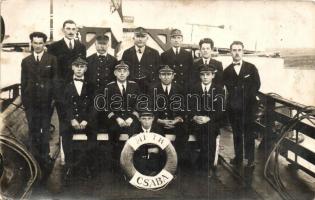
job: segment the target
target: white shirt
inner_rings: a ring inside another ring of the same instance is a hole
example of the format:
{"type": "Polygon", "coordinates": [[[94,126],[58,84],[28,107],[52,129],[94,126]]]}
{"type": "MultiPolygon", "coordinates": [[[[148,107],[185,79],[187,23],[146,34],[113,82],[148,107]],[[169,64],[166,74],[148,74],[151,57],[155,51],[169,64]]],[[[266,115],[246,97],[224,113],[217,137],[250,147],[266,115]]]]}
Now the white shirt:
{"type": "Polygon", "coordinates": [[[136,52],[138,59],[139,63],[140,62],[145,49],[145,46],[144,46],[140,48],[137,46],[135,46],[136,52]],[[141,53],[139,53],[139,48],[141,51],[141,53]]]}
{"type": "Polygon", "coordinates": [[[35,61],[37,61],[37,57],[38,57],[38,61],[40,61],[44,53],[44,51],[42,51],[42,52],[38,54],[34,51],[34,53],[33,51],[34,55],[35,61]]]}
{"type": "MultiPolygon", "coordinates": [[[[82,89],[83,85],[83,82],[82,81],[78,81],[72,80],[74,81],[74,83],[76,90],[80,97],[82,89]]],[[[73,79],[75,78],[84,80],[84,76],[80,78],[79,78],[75,76],[73,76],[73,79]]]]}
{"type": "Polygon", "coordinates": [[[126,92],[127,88],[127,82],[126,81],[123,83],[121,83],[117,81],[118,86],[121,93],[123,96],[123,85],[125,89],[126,92]]]}
{"type": "Polygon", "coordinates": [[[99,55],[104,56],[106,57],[107,56],[107,52],[103,54],[101,54],[97,52],[97,56],[101,56],[99,55]]]}
{"type": "Polygon", "coordinates": [[[176,52],[176,48],[178,52],[179,55],[180,51],[180,47],[175,48],[177,47],[172,47],[173,50],[175,55],[177,55],[176,52]]]}
{"type": "MultiPolygon", "coordinates": [[[[236,65],[235,64],[234,69],[237,75],[239,75],[241,69],[242,63],[242,61],[240,61],[240,65],[236,65]]],[[[233,64],[235,63],[234,61],[233,64]]]]}
{"type": "Polygon", "coordinates": [[[211,88],[211,83],[207,85],[205,85],[202,83],[201,84],[203,93],[204,92],[206,91],[204,91],[206,87],[206,89],[208,94],[209,94],[210,86],[211,88]]]}
{"type": "Polygon", "coordinates": [[[162,84],[163,91],[165,92],[167,86],[167,90],[169,92],[167,94],[169,95],[171,88],[171,84],[167,85],[162,84]]]}
{"type": "Polygon", "coordinates": [[[68,38],[64,37],[64,39],[69,49],[70,49],[70,42],[71,40],[72,48],[73,50],[75,43],[74,39],[70,40],[68,38]]]}
{"type": "Polygon", "coordinates": [[[150,133],[151,131],[150,132],[151,128],[151,127],[148,129],[144,129],[146,128],[142,127],[143,133],[150,133]]]}
{"type": "Polygon", "coordinates": [[[205,64],[209,64],[210,60],[210,58],[205,59],[207,58],[203,58],[203,63],[205,64]]]}

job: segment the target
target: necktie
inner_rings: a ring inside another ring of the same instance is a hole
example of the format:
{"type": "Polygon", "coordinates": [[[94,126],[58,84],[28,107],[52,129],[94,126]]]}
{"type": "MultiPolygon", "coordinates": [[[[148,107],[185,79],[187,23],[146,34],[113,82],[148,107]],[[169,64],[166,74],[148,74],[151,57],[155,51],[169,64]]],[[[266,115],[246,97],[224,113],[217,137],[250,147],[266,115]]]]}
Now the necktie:
{"type": "Polygon", "coordinates": [[[122,96],[125,96],[126,92],[126,90],[124,84],[122,84],[122,96]]]}
{"type": "Polygon", "coordinates": [[[70,39],[69,44],[69,49],[72,50],[73,48],[72,41],[70,39]]]}
{"type": "Polygon", "coordinates": [[[138,53],[140,53],[141,55],[142,52],[140,48],[138,49],[138,53]]]}
{"type": "Polygon", "coordinates": [[[208,59],[205,59],[204,64],[208,65],[206,64],[208,64],[208,59]]]}
{"type": "Polygon", "coordinates": [[[39,63],[40,62],[39,57],[38,55],[36,58],[37,63],[38,62],[39,63]]]}
{"type": "Polygon", "coordinates": [[[180,54],[179,53],[179,48],[176,48],[176,55],[180,54]]]}
{"type": "Polygon", "coordinates": [[[167,87],[166,85],[165,90],[166,95],[168,95],[168,85],[167,87]]]}
{"type": "Polygon", "coordinates": [[[74,77],[74,81],[78,81],[83,82],[85,81],[83,79],[75,78],[74,77]]]}
{"type": "Polygon", "coordinates": [[[207,88],[205,86],[204,90],[204,94],[207,98],[207,88]]]}

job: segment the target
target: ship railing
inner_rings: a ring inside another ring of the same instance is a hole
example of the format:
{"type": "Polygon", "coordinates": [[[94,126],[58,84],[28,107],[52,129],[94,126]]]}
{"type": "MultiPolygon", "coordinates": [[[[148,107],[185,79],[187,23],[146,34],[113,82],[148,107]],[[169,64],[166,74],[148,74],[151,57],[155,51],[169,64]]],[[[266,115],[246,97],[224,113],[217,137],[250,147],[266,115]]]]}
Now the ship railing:
{"type": "Polygon", "coordinates": [[[260,144],[260,148],[271,149],[272,141],[279,139],[281,130],[283,126],[293,122],[297,117],[304,116],[310,116],[299,121],[295,121],[294,125],[287,132],[280,145],[280,153],[289,163],[289,165],[295,169],[300,169],[315,178],[315,153],[314,149],[315,139],[315,118],[314,107],[306,106],[283,98],[276,94],[265,94],[261,93],[259,95],[261,104],[260,108],[263,109],[263,114],[256,122],[256,130],[263,135],[263,139],[260,144]],[[308,114],[307,110],[313,111],[308,114]]]}
{"type": "Polygon", "coordinates": [[[14,84],[3,88],[1,88],[0,93],[1,94],[0,98],[1,112],[2,112],[11,104],[12,104],[15,99],[20,95],[20,91],[21,85],[19,84],[14,84]]]}

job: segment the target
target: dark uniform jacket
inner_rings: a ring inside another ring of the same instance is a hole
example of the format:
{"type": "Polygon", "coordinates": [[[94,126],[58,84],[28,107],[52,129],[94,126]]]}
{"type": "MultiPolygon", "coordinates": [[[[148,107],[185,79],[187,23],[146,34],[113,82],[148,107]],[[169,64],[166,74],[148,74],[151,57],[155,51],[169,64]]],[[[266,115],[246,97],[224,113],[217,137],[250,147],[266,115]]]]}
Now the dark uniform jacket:
{"type": "Polygon", "coordinates": [[[176,117],[181,117],[183,120],[184,118],[185,102],[185,98],[183,89],[177,84],[173,83],[171,84],[171,88],[168,95],[164,92],[161,81],[160,83],[155,83],[149,90],[150,94],[151,106],[153,106],[154,107],[156,112],[155,113],[156,117],[160,119],[173,119],[176,117]],[[178,101],[178,98],[174,99],[170,99],[175,97],[176,96],[175,95],[181,96],[181,105],[179,108],[177,103],[176,105],[171,104],[171,102],[176,101],[178,101]],[[166,102],[161,98],[157,98],[156,99],[157,95],[164,95],[166,98],[166,102]],[[165,109],[161,110],[156,108],[162,108],[164,104],[165,102],[165,109]],[[174,108],[170,108],[173,107],[174,105],[174,108]],[[153,91],[155,90],[156,92],[153,91]]]}
{"type": "Polygon", "coordinates": [[[242,111],[249,112],[256,108],[257,104],[256,96],[260,87],[260,79],[257,68],[252,64],[242,60],[242,64],[239,75],[237,75],[234,69],[234,65],[230,65],[224,70],[223,77],[224,83],[228,91],[227,108],[231,110],[242,111]]]}
{"type": "MultiPolygon", "coordinates": [[[[212,58],[211,58],[209,62],[209,64],[216,68],[217,72],[216,71],[215,77],[213,80],[214,83],[217,84],[221,84],[222,86],[223,67],[221,62],[216,60],[212,58]]],[[[191,79],[192,82],[190,83],[194,84],[200,81],[200,68],[199,70],[200,65],[204,64],[202,58],[196,59],[193,65],[193,69],[191,79]]]]}
{"type": "Polygon", "coordinates": [[[203,89],[201,85],[201,81],[193,86],[192,91],[191,89],[191,94],[200,97],[200,101],[199,102],[193,97],[192,96],[189,100],[189,109],[191,110],[189,113],[189,117],[192,121],[193,116],[208,116],[210,119],[210,123],[214,124],[212,125],[217,125],[216,128],[218,128],[221,126],[221,122],[224,116],[225,104],[225,94],[223,89],[220,85],[213,83],[211,85],[208,92],[208,98],[203,98],[205,97],[203,89]]]}
{"type": "Polygon", "coordinates": [[[78,57],[85,58],[86,56],[86,48],[83,44],[76,40],[75,39],[74,48],[71,50],[69,49],[64,39],[62,39],[48,46],[48,52],[57,57],[58,65],[57,74],[58,72],[58,95],[59,99],[56,99],[63,101],[61,97],[63,93],[64,86],[67,82],[71,81],[73,76],[73,72],[71,68],[72,62],[78,57]]]}
{"type": "Polygon", "coordinates": [[[111,55],[107,53],[106,57],[104,56],[99,56],[95,53],[87,58],[88,65],[86,75],[88,81],[96,86],[96,90],[103,90],[108,83],[114,81],[115,79],[114,72],[114,68],[116,64],[117,66],[117,59],[111,55]]]}
{"type": "Polygon", "coordinates": [[[82,90],[81,91],[81,95],[79,95],[77,91],[73,80],[66,85],[64,92],[64,108],[66,108],[66,120],[68,124],[70,124],[72,119],[75,119],[80,123],[84,120],[88,122],[88,125],[92,126],[93,125],[95,120],[96,112],[94,108],[94,86],[86,81],[83,82],[82,90]]]}
{"type": "Polygon", "coordinates": [[[108,103],[109,101],[108,111],[105,112],[106,116],[111,119],[115,119],[119,117],[125,120],[129,118],[130,117],[135,120],[137,120],[137,118],[135,114],[136,111],[137,113],[136,104],[136,100],[140,92],[138,85],[133,81],[127,81],[126,92],[125,96],[122,96],[122,95],[116,80],[112,82],[108,83],[106,87],[107,91],[108,103]],[[128,99],[128,109],[127,106],[127,97],[128,99]]]}
{"type": "Polygon", "coordinates": [[[45,52],[44,52],[42,57],[39,63],[36,62],[33,54],[28,56],[22,60],[21,67],[21,92],[22,102],[25,108],[32,106],[45,105],[50,106],[54,95],[56,79],[57,77],[57,62],[56,57],[45,52]]]}
{"type": "Polygon", "coordinates": [[[193,59],[191,53],[181,48],[178,55],[175,55],[175,53],[171,47],[170,49],[166,51],[161,54],[161,60],[162,64],[165,64],[170,66],[173,67],[174,71],[176,74],[173,82],[179,84],[183,86],[189,85],[188,84],[187,80],[189,80],[190,75],[193,63],[193,59]]]}
{"type": "Polygon", "coordinates": [[[129,78],[131,79],[129,80],[135,80],[144,79],[149,83],[151,83],[157,80],[159,67],[160,63],[160,57],[158,51],[148,46],[146,46],[141,59],[139,63],[138,59],[135,46],[132,46],[132,47],[124,51],[122,58],[122,60],[128,62],[130,74],[129,78]]]}

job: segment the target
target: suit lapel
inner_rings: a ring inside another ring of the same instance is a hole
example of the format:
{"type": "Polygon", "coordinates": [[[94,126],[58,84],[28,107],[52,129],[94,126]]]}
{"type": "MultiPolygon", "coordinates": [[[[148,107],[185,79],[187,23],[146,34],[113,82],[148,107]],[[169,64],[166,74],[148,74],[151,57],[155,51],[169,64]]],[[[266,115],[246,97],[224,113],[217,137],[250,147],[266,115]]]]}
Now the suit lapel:
{"type": "MultiPolygon", "coordinates": [[[[244,62],[243,60],[239,74],[239,77],[243,77],[245,73],[246,69],[245,70],[246,67],[244,62]]],[[[235,70],[234,69],[234,71],[235,71],[235,70]]]]}

